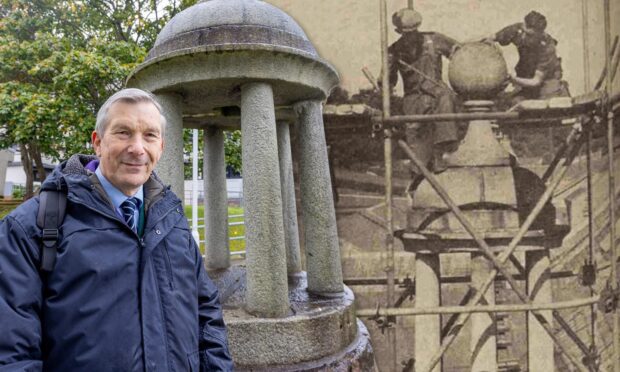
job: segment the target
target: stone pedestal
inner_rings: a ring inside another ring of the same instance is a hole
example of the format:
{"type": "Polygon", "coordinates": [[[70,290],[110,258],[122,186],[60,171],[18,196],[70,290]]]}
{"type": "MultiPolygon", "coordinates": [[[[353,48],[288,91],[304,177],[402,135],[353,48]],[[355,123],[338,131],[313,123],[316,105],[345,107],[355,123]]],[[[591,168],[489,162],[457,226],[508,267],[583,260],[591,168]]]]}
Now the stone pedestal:
{"type": "Polygon", "coordinates": [[[225,320],[229,335],[229,345],[234,358],[236,371],[352,371],[377,371],[372,353],[368,332],[365,327],[355,316],[353,292],[345,286],[341,297],[328,299],[315,297],[308,293],[306,275],[304,271],[289,281],[289,291],[287,299],[292,311],[290,317],[275,319],[257,318],[243,311],[244,297],[249,289],[244,284],[247,266],[233,266],[230,270],[209,273],[220,290],[221,298],[226,307],[225,320]]]}

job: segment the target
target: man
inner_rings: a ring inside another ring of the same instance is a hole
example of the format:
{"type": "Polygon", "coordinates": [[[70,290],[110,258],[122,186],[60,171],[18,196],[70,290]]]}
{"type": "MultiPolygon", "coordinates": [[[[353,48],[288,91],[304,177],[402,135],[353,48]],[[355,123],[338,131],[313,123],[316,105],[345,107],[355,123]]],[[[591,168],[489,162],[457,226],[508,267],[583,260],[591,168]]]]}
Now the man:
{"type": "Polygon", "coordinates": [[[152,172],[162,153],[165,122],[161,107],[150,94],[137,89],[125,89],[111,96],[98,113],[92,141],[97,156],[75,155],[55,169],[42,186],[42,190],[60,190],[67,195],[66,213],[60,230],[55,265],[49,273],[40,273],[42,231],[36,225],[39,197],[28,200],[0,222],[0,371],[231,371],[232,364],[227,345],[227,337],[217,290],[206,274],[198,248],[190,233],[181,202],[152,172]]]}
{"type": "MultiPolygon", "coordinates": [[[[389,76],[390,90],[396,85],[399,72],[402,79],[404,92],[403,105],[403,114],[408,115],[438,113],[451,113],[455,111],[455,95],[451,90],[442,80],[442,57],[450,58],[451,54],[460,45],[454,40],[441,34],[433,32],[418,32],[422,19],[421,14],[406,7],[393,14],[392,20],[398,34],[403,35],[388,48],[389,58],[389,76]]],[[[440,160],[443,153],[455,151],[458,145],[459,135],[458,128],[455,122],[451,121],[436,122],[431,125],[415,123],[407,124],[406,135],[408,143],[422,162],[426,163],[436,171],[441,171],[440,160]]]]}
{"type": "Polygon", "coordinates": [[[515,68],[515,74],[510,77],[513,84],[517,89],[509,96],[511,106],[525,99],[546,99],[554,97],[566,97],[570,96],[567,83],[562,78],[561,60],[556,53],[557,41],[545,32],[547,21],[544,15],[535,11],[532,11],[525,16],[523,23],[517,23],[506,27],[487,39],[487,41],[496,42],[503,46],[513,44],[518,48],[519,60],[515,68]]]}

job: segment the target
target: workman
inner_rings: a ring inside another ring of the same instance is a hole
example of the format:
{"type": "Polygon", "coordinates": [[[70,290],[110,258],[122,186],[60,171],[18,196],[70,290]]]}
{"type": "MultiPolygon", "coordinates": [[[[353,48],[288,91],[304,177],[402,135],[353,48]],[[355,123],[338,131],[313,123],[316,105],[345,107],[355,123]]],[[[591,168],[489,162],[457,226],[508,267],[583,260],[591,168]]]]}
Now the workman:
{"type": "Polygon", "coordinates": [[[524,22],[509,25],[485,40],[489,42],[497,42],[504,47],[510,44],[516,45],[520,59],[515,67],[515,74],[510,75],[511,82],[516,88],[509,98],[511,106],[525,99],[547,99],[555,97],[570,97],[567,81],[562,80],[562,72],[561,61],[556,52],[557,40],[545,32],[547,21],[545,16],[538,12],[532,11],[525,16],[524,22]]]}
{"type": "MultiPolygon", "coordinates": [[[[419,27],[422,21],[422,15],[413,9],[405,8],[394,13],[392,19],[396,32],[402,36],[388,48],[389,58],[389,82],[391,91],[397,83],[399,72],[402,79],[404,92],[403,105],[403,113],[407,115],[445,113],[455,113],[456,95],[442,80],[442,57],[450,58],[452,54],[460,45],[456,40],[435,32],[420,32],[419,27]]],[[[406,138],[409,145],[422,162],[428,165],[430,170],[439,172],[445,169],[442,160],[442,156],[457,149],[460,135],[456,122],[452,121],[443,121],[431,123],[408,123],[406,127],[406,138]]]]}

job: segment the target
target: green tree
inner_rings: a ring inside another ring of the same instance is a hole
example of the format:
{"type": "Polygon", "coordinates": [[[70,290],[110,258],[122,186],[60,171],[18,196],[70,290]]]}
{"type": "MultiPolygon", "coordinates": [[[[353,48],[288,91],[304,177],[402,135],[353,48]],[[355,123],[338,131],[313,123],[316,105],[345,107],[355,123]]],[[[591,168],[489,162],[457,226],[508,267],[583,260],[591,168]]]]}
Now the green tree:
{"type": "Polygon", "coordinates": [[[241,131],[237,130],[236,131],[226,132],[225,143],[225,158],[226,164],[232,168],[235,172],[241,174],[241,167],[242,163],[241,156],[241,131]]]}
{"type": "MultiPolygon", "coordinates": [[[[26,197],[33,194],[33,162],[41,182],[45,174],[41,158],[43,153],[57,160],[62,160],[72,153],[89,151],[90,134],[94,125],[96,112],[109,96],[123,87],[126,77],[142,61],[166,22],[180,11],[194,4],[197,0],[174,0],[166,2],[146,0],[0,0],[0,149],[16,144],[21,148],[23,166],[27,176],[26,197]]],[[[235,169],[240,169],[240,143],[236,140],[226,140],[227,157],[235,169]]]]}
{"type": "Polygon", "coordinates": [[[124,78],[144,55],[143,49],[134,43],[89,37],[70,34],[69,25],[63,23],[63,17],[70,7],[63,7],[66,3],[53,4],[54,2],[44,0],[35,2],[3,1],[3,17],[0,21],[0,128],[2,145],[19,144],[22,156],[22,163],[27,176],[26,197],[32,196],[33,190],[32,162],[36,164],[39,181],[45,177],[41,157],[43,153],[56,159],[75,151],[84,151],[94,120],[93,115],[106,97],[122,85],[124,78]]]}
{"type": "Polygon", "coordinates": [[[0,149],[16,144],[21,148],[23,166],[27,176],[26,198],[33,194],[33,161],[40,181],[45,177],[41,157],[43,153],[59,161],[71,153],[88,151],[88,145],[97,110],[109,96],[122,87],[127,76],[143,58],[167,20],[191,2],[183,1],[172,1],[163,6],[152,0],[94,0],[78,1],[34,0],[0,0],[0,149]]]}
{"type": "MultiPolygon", "coordinates": [[[[225,131],[224,147],[225,155],[225,164],[229,167],[236,173],[241,174],[241,130],[236,130],[234,131],[225,131]]],[[[192,133],[192,129],[184,129],[184,149],[185,157],[190,160],[185,163],[184,172],[185,179],[192,179],[192,160],[191,162],[193,140],[192,133]]],[[[203,171],[204,137],[199,134],[198,143],[198,177],[202,178],[203,171]]]]}

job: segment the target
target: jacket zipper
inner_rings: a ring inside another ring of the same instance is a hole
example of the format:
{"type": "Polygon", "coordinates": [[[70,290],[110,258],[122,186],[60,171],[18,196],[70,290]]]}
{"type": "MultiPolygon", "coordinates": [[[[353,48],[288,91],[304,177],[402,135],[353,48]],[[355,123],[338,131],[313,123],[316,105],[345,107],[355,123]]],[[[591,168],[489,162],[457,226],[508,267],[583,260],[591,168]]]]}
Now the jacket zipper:
{"type": "MultiPolygon", "coordinates": [[[[168,279],[168,283],[171,291],[175,289],[174,281],[172,271],[172,266],[168,248],[168,244],[164,241],[163,243],[164,247],[163,246],[164,254],[164,258],[168,279]]],[[[151,224],[154,228],[159,222],[165,218],[174,210],[178,210],[179,203],[177,203],[169,209],[164,213],[163,213],[161,217],[151,224]]],[[[152,230],[153,228],[149,229],[152,230]]]]}
{"type": "MultiPolygon", "coordinates": [[[[131,229],[116,216],[113,216],[102,211],[94,208],[86,204],[72,198],[72,202],[83,206],[92,211],[116,221],[121,222],[125,229],[130,230],[131,232],[136,238],[141,248],[144,249],[146,246],[144,239],[138,236],[138,234],[131,229]]],[[[168,246],[164,240],[164,258],[168,279],[170,289],[173,290],[175,289],[172,272],[171,260],[169,255],[168,246]]],[[[164,213],[162,215],[159,219],[152,224],[154,226],[170,214],[173,210],[178,209],[179,203],[177,203],[164,213]]]]}

